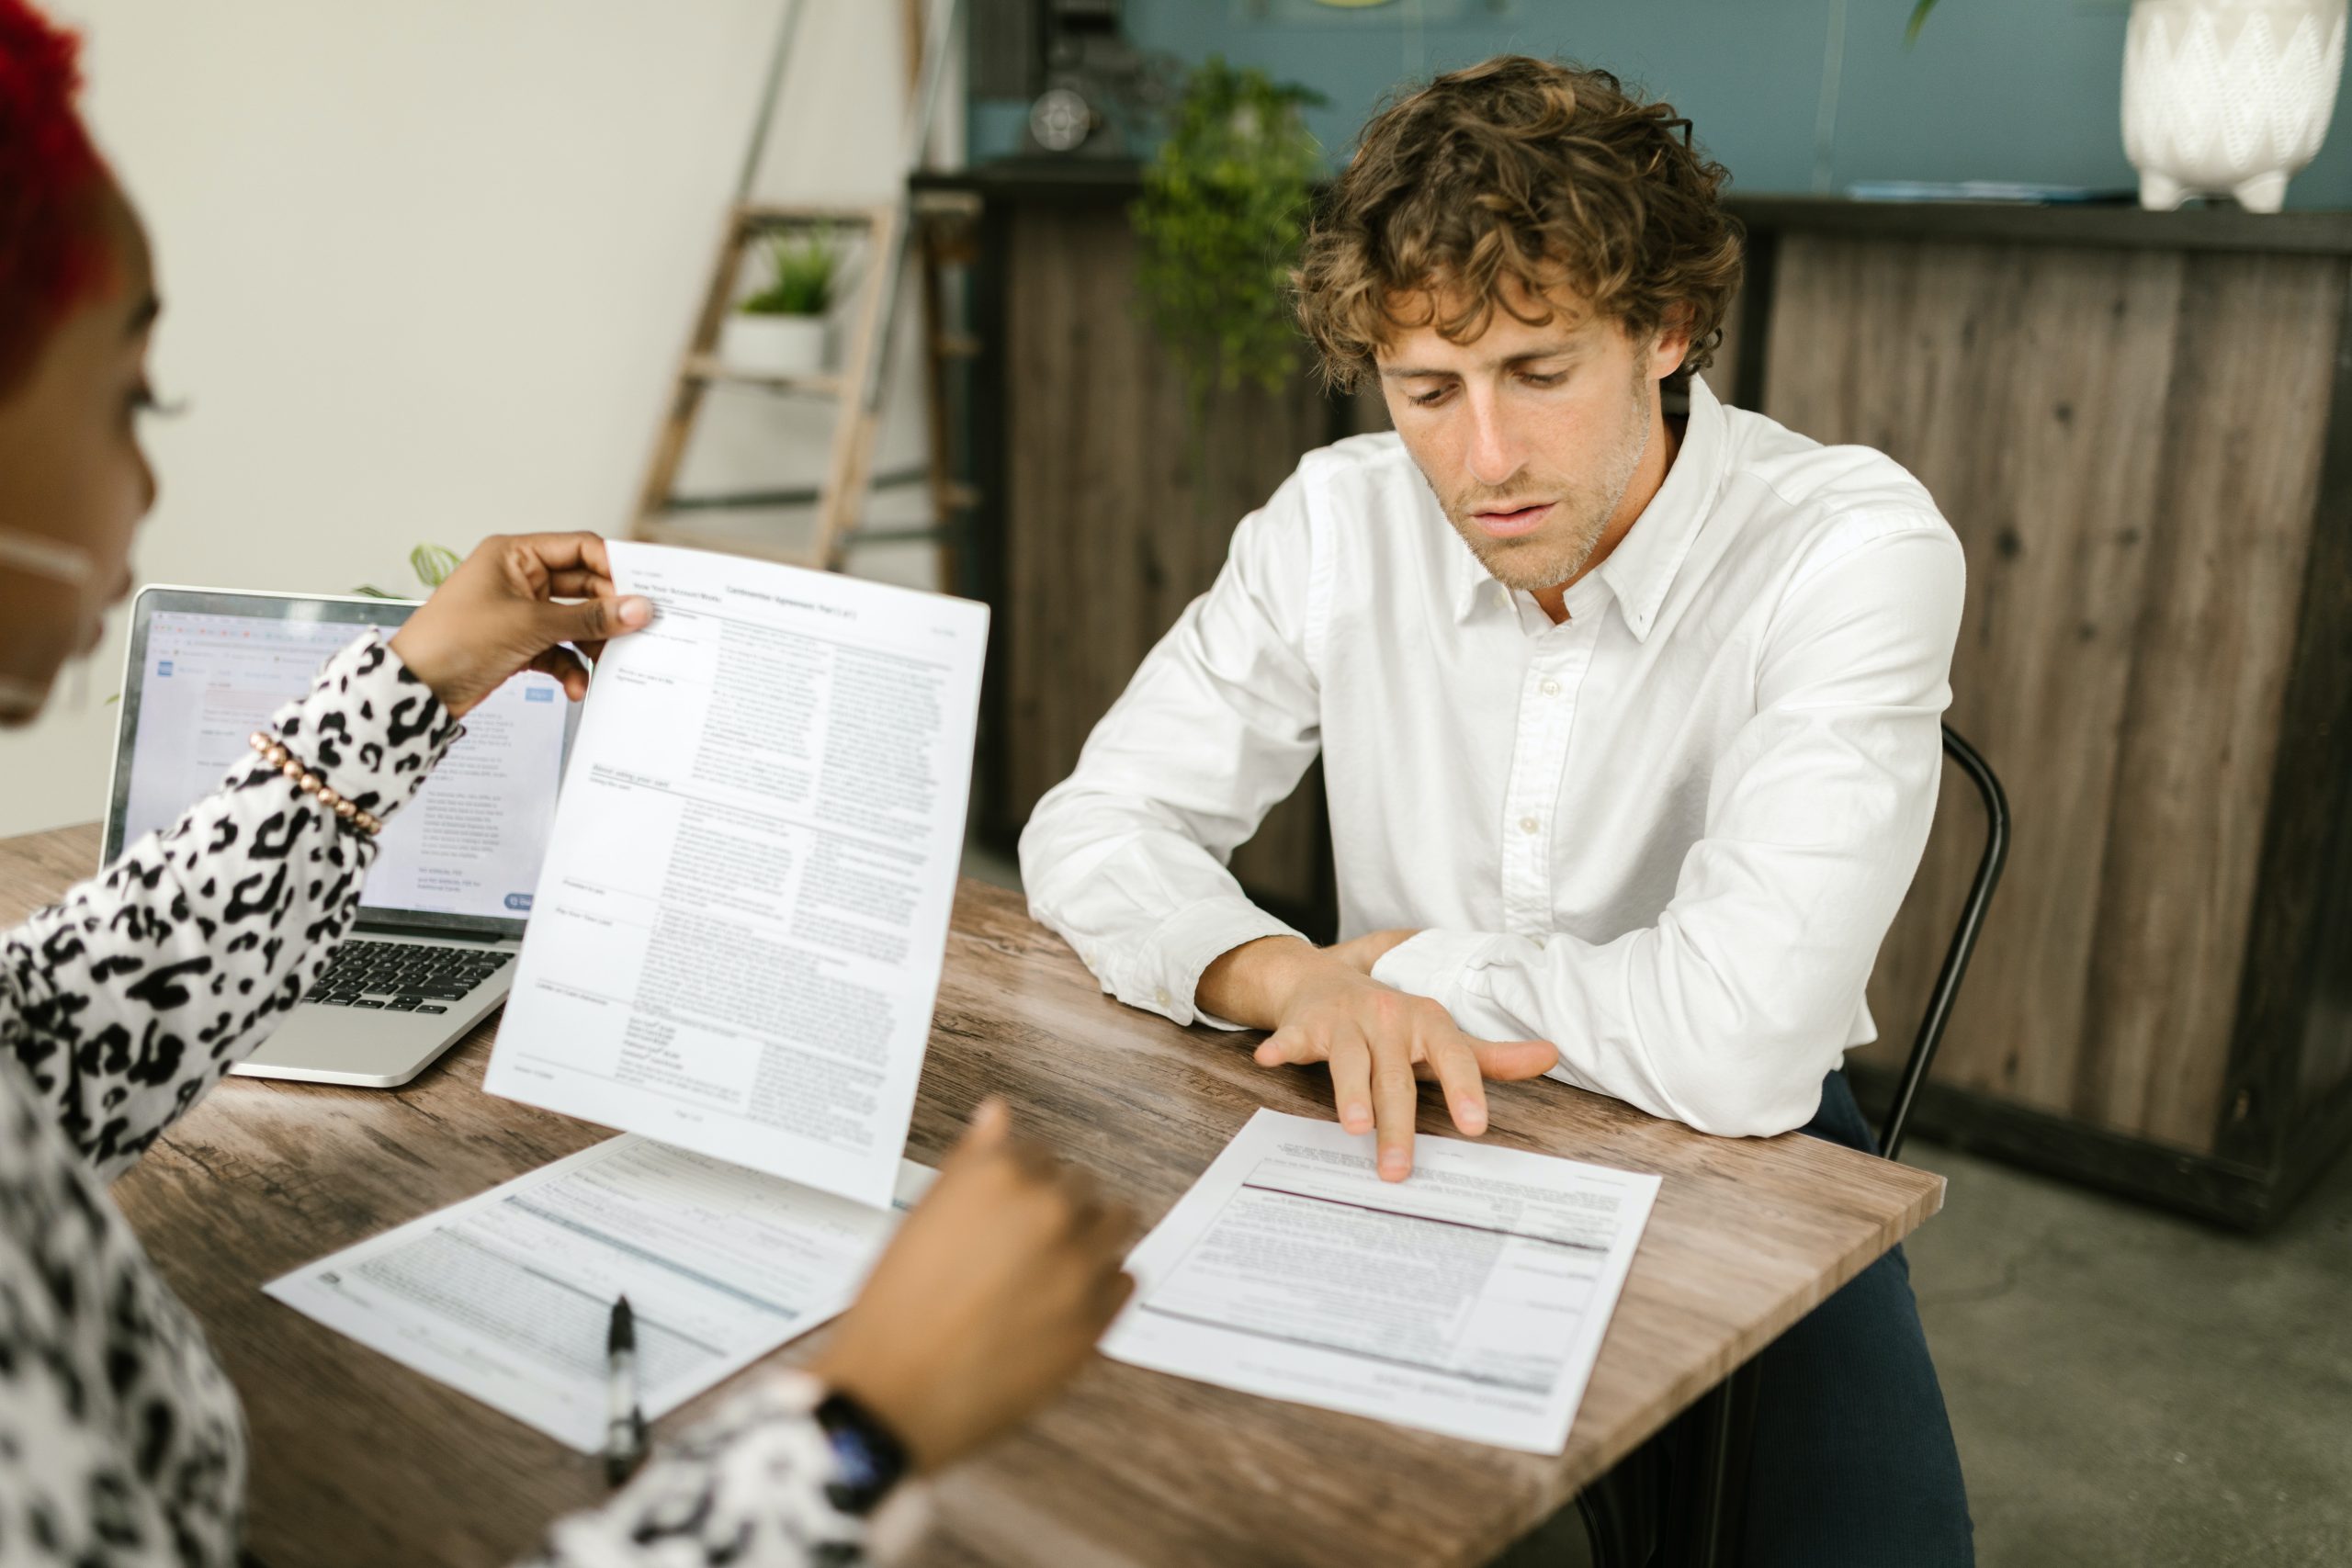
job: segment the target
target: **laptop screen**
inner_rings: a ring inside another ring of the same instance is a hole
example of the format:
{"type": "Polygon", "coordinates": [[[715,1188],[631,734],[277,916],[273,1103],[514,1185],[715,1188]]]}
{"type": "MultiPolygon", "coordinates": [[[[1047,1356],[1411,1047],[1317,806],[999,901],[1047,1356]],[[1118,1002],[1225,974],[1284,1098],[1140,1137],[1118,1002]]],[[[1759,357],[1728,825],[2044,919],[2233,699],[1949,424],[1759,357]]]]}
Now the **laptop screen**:
{"type": "MultiPolygon", "coordinates": [[[[127,670],[106,855],[175,820],[250,753],[247,738],[281,705],[306,694],[320,665],[369,625],[396,626],[414,605],[403,602],[298,598],[152,588],[140,595],[127,670]]],[[[525,671],[466,716],[465,729],[418,795],[387,823],[363,891],[362,915],[416,924],[520,933],[546,852],[573,708],[549,677],[525,671]]]]}

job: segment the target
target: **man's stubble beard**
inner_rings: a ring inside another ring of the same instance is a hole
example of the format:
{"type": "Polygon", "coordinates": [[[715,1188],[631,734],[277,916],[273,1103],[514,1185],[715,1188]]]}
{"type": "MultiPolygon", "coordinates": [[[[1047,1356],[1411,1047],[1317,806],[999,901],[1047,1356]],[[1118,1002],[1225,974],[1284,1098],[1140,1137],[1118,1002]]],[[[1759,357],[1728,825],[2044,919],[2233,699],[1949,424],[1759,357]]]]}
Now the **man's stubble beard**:
{"type": "Polygon", "coordinates": [[[1647,378],[1637,371],[1631,384],[1629,430],[1602,468],[1583,481],[1569,479],[1560,486],[1560,513],[1534,536],[1501,541],[1487,536],[1471,518],[1473,509],[1493,501],[1517,499],[1512,488],[1473,484],[1457,496],[1448,498],[1431,483],[1450,523],[1491,576],[1510,589],[1532,592],[1555,588],[1574,580],[1586,567],[1621,504],[1645,452],[1650,428],[1647,378]]]}

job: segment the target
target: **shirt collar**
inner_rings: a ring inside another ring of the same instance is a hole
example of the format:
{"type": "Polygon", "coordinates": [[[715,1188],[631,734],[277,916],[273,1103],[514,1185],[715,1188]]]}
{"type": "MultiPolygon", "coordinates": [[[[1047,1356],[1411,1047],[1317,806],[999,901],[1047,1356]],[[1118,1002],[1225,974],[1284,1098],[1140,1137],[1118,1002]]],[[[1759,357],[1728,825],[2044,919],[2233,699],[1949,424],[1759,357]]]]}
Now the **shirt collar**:
{"type": "MultiPolygon", "coordinates": [[[[1645,641],[1668,588],[1702,527],[1719,487],[1726,444],[1724,410],[1702,378],[1690,378],[1689,408],[1681,446],[1658,491],[1595,575],[1605,581],[1635,638],[1645,641]]],[[[1453,604],[1457,620],[1465,620],[1481,608],[1501,605],[1497,583],[1469,547],[1455,536],[1453,604]]]]}

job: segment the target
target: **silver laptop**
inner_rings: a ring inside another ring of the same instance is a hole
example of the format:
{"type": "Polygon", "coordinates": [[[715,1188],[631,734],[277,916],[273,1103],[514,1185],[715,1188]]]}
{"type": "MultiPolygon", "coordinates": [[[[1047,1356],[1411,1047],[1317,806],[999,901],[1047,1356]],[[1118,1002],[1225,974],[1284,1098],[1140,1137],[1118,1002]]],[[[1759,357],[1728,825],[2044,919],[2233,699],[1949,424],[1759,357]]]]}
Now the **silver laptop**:
{"type": "MultiPolygon", "coordinates": [[[[577,711],[550,677],[524,672],[466,716],[467,729],[424,787],[383,829],[352,933],[308,995],[235,1072],[249,1076],[383,1088],[407,1083],[504,1000],[547,844],[577,711]]],[[[281,705],[305,694],[320,664],[369,625],[397,626],[416,605],[408,601],[249,592],[153,585],[134,600],[103,852],[107,863],[146,832],[168,826],[219,784],[232,764],[250,755],[247,738],[281,705]]]]}

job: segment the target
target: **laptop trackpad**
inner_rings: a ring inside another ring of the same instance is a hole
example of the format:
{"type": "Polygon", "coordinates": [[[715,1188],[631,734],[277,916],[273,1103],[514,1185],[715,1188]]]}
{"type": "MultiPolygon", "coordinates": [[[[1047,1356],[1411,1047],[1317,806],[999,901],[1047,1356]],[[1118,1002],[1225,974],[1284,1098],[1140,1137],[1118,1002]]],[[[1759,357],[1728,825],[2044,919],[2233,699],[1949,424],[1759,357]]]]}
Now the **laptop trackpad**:
{"type": "Polygon", "coordinates": [[[368,1087],[392,1087],[406,1083],[469,1031],[473,1022],[504,998],[503,986],[496,994],[468,1001],[467,1011],[477,1011],[474,1019],[453,1030],[448,1017],[306,1004],[298,1006],[261,1046],[232,1070],[238,1075],[368,1087]]]}

